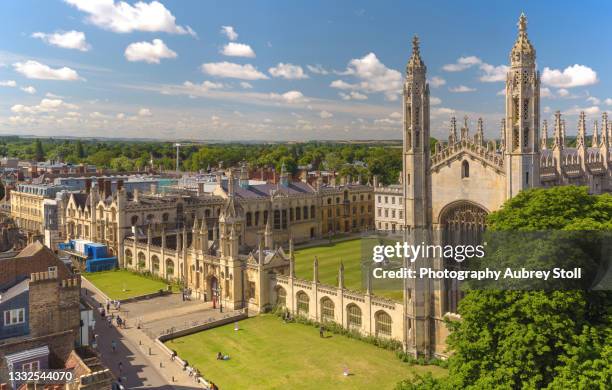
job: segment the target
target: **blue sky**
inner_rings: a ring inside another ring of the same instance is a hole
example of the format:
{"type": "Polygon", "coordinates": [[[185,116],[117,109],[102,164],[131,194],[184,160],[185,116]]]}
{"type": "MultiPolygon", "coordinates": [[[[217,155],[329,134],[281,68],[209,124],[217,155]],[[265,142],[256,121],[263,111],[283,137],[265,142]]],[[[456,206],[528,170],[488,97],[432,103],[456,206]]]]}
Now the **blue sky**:
{"type": "Polygon", "coordinates": [[[562,110],[568,122],[568,134],[574,134],[577,114],[585,109],[590,123],[612,108],[611,2],[530,1],[452,1],[304,1],[300,2],[244,1],[170,1],[63,0],[34,1],[0,1],[0,133],[53,136],[144,137],[165,139],[286,140],[334,139],[378,139],[401,138],[401,84],[413,34],[418,34],[432,89],[432,135],[445,138],[450,117],[468,115],[472,124],[482,116],[488,136],[497,136],[503,110],[504,66],[516,35],[516,22],[522,10],[527,14],[529,37],[536,48],[538,68],[542,74],[542,119],[550,119],[556,110],[562,110]]]}

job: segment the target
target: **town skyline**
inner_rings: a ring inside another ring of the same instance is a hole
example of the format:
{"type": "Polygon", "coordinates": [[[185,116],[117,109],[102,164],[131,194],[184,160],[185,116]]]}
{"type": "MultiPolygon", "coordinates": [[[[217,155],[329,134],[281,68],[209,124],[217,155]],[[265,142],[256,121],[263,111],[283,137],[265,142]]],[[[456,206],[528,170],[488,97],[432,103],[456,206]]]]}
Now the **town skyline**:
{"type": "Polygon", "coordinates": [[[530,37],[536,49],[538,69],[542,78],[542,119],[551,119],[557,109],[567,118],[569,136],[575,135],[579,111],[586,111],[590,134],[593,121],[612,108],[611,81],[607,74],[612,55],[592,49],[604,46],[607,26],[603,21],[605,13],[562,3],[552,9],[544,4],[504,3],[494,9],[483,9],[481,1],[460,5],[444,2],[444,7],[389,2],[384,8],[357,1],[348,6],[316,4],[312,7],[279,7],[266,3],[255,6],[193,5],[173,1],[128,3],[113,1],[91,2],[68,0],[45,3],[39,16],[26,14],[31,7],[27,2],[1,5],[8,21],[0,30],[5,40],[0,49],[0,134],[173,140],[282,141],[382,139],[402,139],[401,88],[413,34],[418,34],[431,88],[432,137],[446,139],[449,119],[454,114],[461,123],[467,114],[473,132],[478,116],[484,119],[486,137],[498,138],[503,109],[503,93],[509,51],[516,36],[516,21],[522,10],[528,15],[530,37]],[[552,29],[553,23],[566,25],[565,29],[552,29]],[[430,24],[434,15],[440,23],[430,24]],[[582,22],[588,14],[589,23],[582,22]]]}

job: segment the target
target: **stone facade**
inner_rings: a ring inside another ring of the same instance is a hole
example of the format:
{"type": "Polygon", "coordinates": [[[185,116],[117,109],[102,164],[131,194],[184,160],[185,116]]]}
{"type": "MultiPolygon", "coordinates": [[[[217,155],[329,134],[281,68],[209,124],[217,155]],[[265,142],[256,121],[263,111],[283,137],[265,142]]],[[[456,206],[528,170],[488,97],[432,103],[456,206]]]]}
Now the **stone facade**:
{"type": "MultiPolygon", "coordinates": [[[[520,15],[518,36],[510,52],[510,66],[507,74],[505,116],[502,120],[500,142],[484,140],[484,123],[479,119],[475,134],[471,137],[467,117],[458,135],[456,119],[452,117],[448,141],[436,143],[434,152],[429,149],[429,89],[426,79],[426,68],[421,58],[417,38],[413,44],[413,52],[407,65],[404,89],[404,155],[403,188],[404,193],[406,237],[413,242],[448,243],[452,241],[451,232],[461,231],[472,237],[485,229],[485,218],[488,213],[499,209],[503,203],[525,189],[573,184],[588,186],[592,193],[612,192],[611,129],[606,112],[602,116],[602,125],[599,131],[596,121],[590,148],[586,143],[586,120],[583,112],[580,116],[576,148],[566,147],[565,124],[560,113],[556,112],[552,145],[548,138],[548,128],[545,120],[540,135],[540,76],[536,69],[535,50],[527,35],[527,21],[525,15],[520,15]]],[[[415,325],[412,335],[405,329],[406,350],[415,354],[446,356],[445,338],[449,334],[443,320],[453,314],[462,295],[456,282],[419,280],[409,282],[404,297],[407,321],[413,321],[415,325]]],[[[442,259],[434,259],[433,266],[440,269],[446,265],[442,259]]]]}

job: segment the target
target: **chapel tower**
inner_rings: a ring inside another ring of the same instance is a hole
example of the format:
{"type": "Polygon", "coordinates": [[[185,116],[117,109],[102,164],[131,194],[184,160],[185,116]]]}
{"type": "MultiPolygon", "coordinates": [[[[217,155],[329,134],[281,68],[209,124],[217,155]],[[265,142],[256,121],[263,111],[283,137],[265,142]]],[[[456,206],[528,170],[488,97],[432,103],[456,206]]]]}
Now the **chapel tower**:
{"type": "Polygon", "coordinates": [[[420,56],[418,36],[413,38],[413,47],[412,54],[406,67],[406,77],[403,92],[404,129],[403,136],[403,169],[404,175],[403,179],[405,203],[405,224],[408,229],[421,228],[428,228],[431,223],[431,182],[428,176],[430,155],[429,145],[430,127],[429,104],[429,87],[426,81],[426,67],[420,56]]]}
{"type": "Polygon", "coordinates": [[[521,190],[539,186],[539,164],[540,160],[539,143],[539,120],[540,76],[535,67],[536,52],[527,35],[527,18],[521,13],[518,24],[519,31],[517,39],[510,53],[510,69],[507,74],[506,87],[506,122],[504,139],[505,144],[506,197],[510,198],[517,195],[521,190]]]}

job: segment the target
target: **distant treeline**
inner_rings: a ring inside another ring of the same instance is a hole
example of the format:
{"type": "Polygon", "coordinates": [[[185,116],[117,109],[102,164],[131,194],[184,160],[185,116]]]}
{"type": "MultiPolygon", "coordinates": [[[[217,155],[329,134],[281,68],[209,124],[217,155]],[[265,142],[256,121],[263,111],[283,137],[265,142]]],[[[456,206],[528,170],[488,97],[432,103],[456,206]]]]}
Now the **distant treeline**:
{"type": "MultiPolygon", "coordinates": [[[[341,176],[351,175],[353,177],[361,176],[364,182],[371,180],[372,175],[379,175],[382,183],[387,184],[396,183],[402,168],[401,148],[396,142],[386,145],[378,143],[360,143],[356,141],[351,143],[316,142],[275,144],[241,144],[237,143],[217,144],[200,144],[184,143],[180,149],[180,169],[184,171],[197,171],[217,167],[221,161],[224,167],[235,166],[244,161],[252,168],[273,167],[279,171],[283,163],[288,171],[296,173],[299,166],[311,165],[313,170],[334,170],[341,176]]],[[[119,171],[145,170],[152,160],[155,167],[173,171],[176,163],[176,149],[172,142],[93,140],[67,140],[48,138],[24,138],[14,136],[0,138],[0,155],[40,161],[52,160],[75,164],[86,163],[119,171]]],[[[437,142],[431,138],[431,144],[437,142]]]]}

